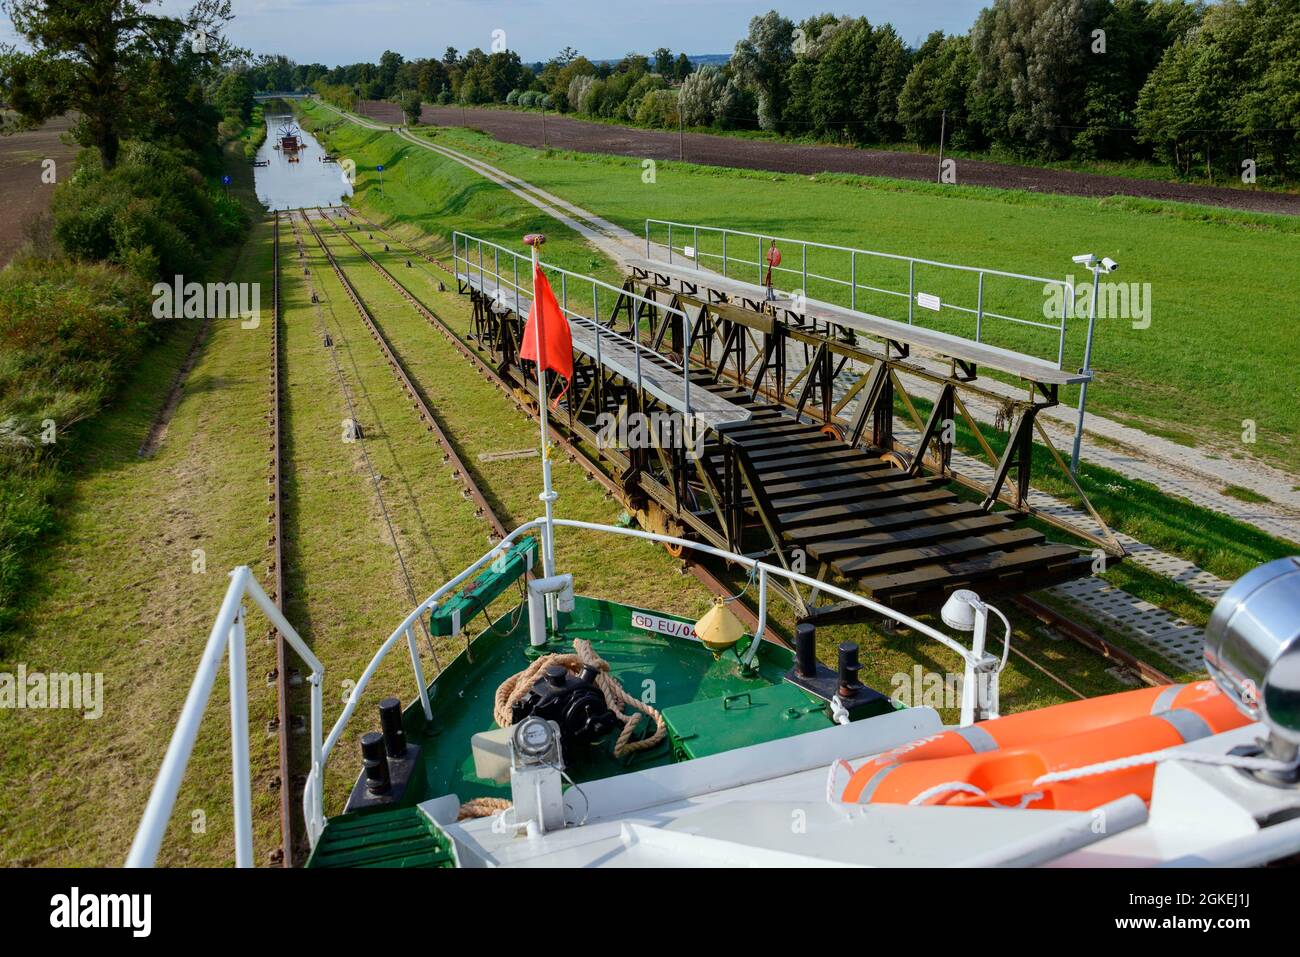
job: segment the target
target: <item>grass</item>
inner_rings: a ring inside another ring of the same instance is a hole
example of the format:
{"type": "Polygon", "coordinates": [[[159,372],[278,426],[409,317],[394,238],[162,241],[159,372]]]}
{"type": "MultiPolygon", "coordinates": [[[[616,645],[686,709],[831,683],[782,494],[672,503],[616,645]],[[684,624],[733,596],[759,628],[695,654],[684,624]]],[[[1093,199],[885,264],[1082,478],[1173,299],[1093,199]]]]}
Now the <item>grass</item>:
{"type": "MultiPolygon", "coordinates": [[[[265,410],[269,349],[266,328],[251,332],[232,322],[215,322],[156,456],[141,460],[139,449],[199,329],[195,322],[180,322],[141,362],[116,401],[68,454],[69,478],[59,503],[61,529],[43,548],[41,572],[13,639],[4,646],[0,668],[104,674],[104,715],[93,722],[67,710],[13,712],[0,722],[0,746],[9,785],[0,790],[0,860],[7,864],[116,865],[122,861],[226,583],[224,571],[242,562],[265,572],[265,410]],[[202,549],[203,571],[195,573],[196,549],[202,549]]],[[[229,859],[233,842],[229,809],[229,738],[223,721],[210,721],[202,733],[179,801],[175,840],[163,861],[210,863],[229,859]]],[[[269,230],[258,226],[233,277],[250,280],[269,269],[269,230]]],[[[262,776],[254,786],[260,846],[275,823],[274,798],[262,776]]],[[[263,728],[275,705],[262,682],[252,681],[253,729],[263,728]]],[[[269,643],[250,642],[249,672],[262,675],[275,664],[269,643]]],[[[219,680],[210,708],[221,713],[225,682],[219,680]]]]}
{"type": "MultiPolygon", "coordinates": [[[[1296,182],[1265,175],[1254,186],[1243,184],[1238,177],[1220,175],[1213,183],[1200,173],[1185,176],[1172,166],[1149,159],[1083,159],[1047,160],[998,149],[981,150],[955,149],[949,143],[944,150],[945,157],[1026,167],[1069,171],[1165,182],[1235,188],[1246,191],[1295,192],[1296,182]]],[[[923,147],[911,142],[892,142],[857,144],[847,142],[844,138],[740,128],[726,129],[710,126],[685,127],[685,132],[769,142],[889,151],[932,156],[938,169],[938,146],[923,147]]],[[[558,114],[559,118],[601,125],[638,128],[664,133],[676,133],[677,127],[642,126],[631,120],[570,113],[558,114]]],[[[497,103],[475,105],[472,109],[485,109],[541,115],[540,108],[497,103]]],[[[425,104],[432,108],[454,108],[454,104],[425,104]]],[[[546,111],[549,117],[557,117],[555,111],[546,111]]]]}
{"type": "Polygon", "coordinates": [[[1248,503],[1256,504],[1267,503],[1271,501],[1268,497],[1251,489],[1246,488],[1234,485],[1229,485],[1222,489],[1222,494],[1239,500],[1248,503]]]}
{"type": "MultiPolygon", "coordinates": [[[[1291,268],[1300,222],[1289,218],[1119,197],[1099,200],[977,188],[954,191],[937,185],[839,175],[810,177],[659,162],[654,184],[644,183],[637,158],[541,151],[500,143],[472,130],[449,128],[420,133],[477,156],[641,235],[646,217],[720,225],[1063,279],[1072,269],[1071,256],[1085,249],[1112,256],[1123,265],[1115,280],[1150,285],[1151,323],[1144,329],[1125,319],[1100,319],[1093,363],[1099,374],[1089,397],[1092,410],[1136,424],[1167,429],[1238,450],[1244,419],[1256,422],[1258,440],[1250,452],[1294,470],[1300,463],[1294,436],[1300,428],[1300,406],[1276,402],[1276,385],[1289,377],[1290,329],[1279,317],[1284,304],[1300,297],[1300,273],[1291,268]]],[[[333,136],[363,166],[406,149],[394,135],[338,125],[333,136]]],[[[1055,333],[1003,323],[985,327],[991,342],[1056,358],[1055,333]]],[[[987,291],[986,309],[1041,318],[1042,289],[1008,285],[987,291]]],[[[935,273],[918,278],[919,287],[973,305],[972,281],[935,273]]],[[[1065,366],[1081,365],[1084,322],[1073,321],[1067,334],[1065,366]]],[[[875,280],[906,290],[906,277],[883,267],[865,275],[859,261],[859,281],[875,280]]],[[[863,296],[858,304],[887,316],[904,311],[893,298],[863,296]]],[[[840,278],[848,263],[811,262],[811,271],[840,278]]],[[[808,294],[833,300],[836,288],[813,281],[808,294]]],[[[944,316],[942,328],[960,333],[968,322],[944,316]]],[[[326,117],[323,107],[307,104],[308,115],[326,117]]],[[[437,188],[419,191],[437,203],[442,197],[437,188]]]]}

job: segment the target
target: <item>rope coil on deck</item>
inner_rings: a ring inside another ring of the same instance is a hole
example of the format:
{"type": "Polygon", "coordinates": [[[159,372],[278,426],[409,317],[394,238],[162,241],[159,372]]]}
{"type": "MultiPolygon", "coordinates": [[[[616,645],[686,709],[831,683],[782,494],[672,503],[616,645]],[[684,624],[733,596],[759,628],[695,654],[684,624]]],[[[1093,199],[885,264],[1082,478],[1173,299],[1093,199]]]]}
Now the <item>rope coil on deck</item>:
{"type": "MultiPolygon", "coordinates": [[[[575,652],[543,655],[526,668],[507,679],[498,688],[495,694],[493,716],[498,726],[504,728],[513,725],[512,705],[526,694],[547,667],[561,665],[577,675],[588,664],[598,669],[596,684],[601,691],[609,708],[624,725],[614,745],[614,757],[619,758],[655,747],[666,737],[666,724],[660,712],[652,706],[628,694],[616,677],[612,675],[608,663],[593,651],[590,641],[574,639],[575,652]],[[656,729],[649,737],[636,741],[631,740],[643,714],[655,721],[656,729]],[[630,714],[624,710],[629,706],[635,711],[630,714]]],[[[492,816],[511,807],[511,801],[501,798],[481,797],[462,803],[458,815],[460,820],[492,816]]]]}
{"type": "Polygon", "coordinates": [[[527,668],[509,678],[499,686],[495,695],[493,716],[499,727],[509,727],[512,723],[512,705],[526,693],[548,666],[562,665],[575,674],[579,674],[584,666],[590,665],[598,669],[596,684],[601,691],[609,708],[624,725],[615,743],[613,755],[617,758],[655,747],[663,740],[667,732],[666,723],[657,709],[627,693],[618,680],[611,674],[608,663],[597,655],[588,640],[574,639],[575,653],[551,654],[540,657],[527,668]],[[631,739],[643,715],[639,713],[628,714],[624,709],[628,706],[650,717],[656,724],[655,733],[637,742],[631,739]]]}

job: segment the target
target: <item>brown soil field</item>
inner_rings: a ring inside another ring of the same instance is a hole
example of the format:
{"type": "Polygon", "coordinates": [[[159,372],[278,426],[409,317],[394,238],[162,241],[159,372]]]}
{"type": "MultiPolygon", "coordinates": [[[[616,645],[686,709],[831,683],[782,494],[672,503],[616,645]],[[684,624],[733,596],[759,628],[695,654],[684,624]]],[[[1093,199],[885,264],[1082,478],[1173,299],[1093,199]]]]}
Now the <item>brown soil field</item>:
{"type": "MultiPolygon", "coordinates": [[[[982,186],[1099,198],[1117,195],[1203,204],[1255,212],[1300,215],[1300,194],[1205,186],[960,159],[956,167],[957,184],[982,186]]],[[[932,182],[937,178],[938,160],[934,155],[883,150],[759,141],[711,134],[686,133],[681,143],[686,161],[701,164],[804,174],[843,173],[932,182]]],[[[669,160],[680,158],[678,133],[596,123],[550,114],[546,117],[546,142],[551,148],[669,160]]],[[[469,125],[505,142],[532,147],[543,147],[541,113],[504,110],[425,106],[422,122],[445,126],[469,125]]],[[[393,103],[368,101],[361,104],[360,112],[376,120],[401,123],[400,109],[393,103]]]]}
{"type": "Polygon", "coordinates": [[[54,185],[42,181],[43,160],[54,159],[56,180],[71,175],[77,147],[66,145],[60,136],[71,128],[74,119],[62,117],[50,121],[39,129],[0,137],[0,266],[6,264],[24,240],[27,225],[50,206],[54,185]]]}

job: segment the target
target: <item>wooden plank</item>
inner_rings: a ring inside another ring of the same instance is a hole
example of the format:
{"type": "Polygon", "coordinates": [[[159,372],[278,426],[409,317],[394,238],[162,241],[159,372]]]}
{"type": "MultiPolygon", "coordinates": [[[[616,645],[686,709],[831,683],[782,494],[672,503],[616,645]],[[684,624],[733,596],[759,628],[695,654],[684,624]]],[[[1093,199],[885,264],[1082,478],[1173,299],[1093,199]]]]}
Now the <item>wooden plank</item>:
{"type": "Polygon", "coordinates": [[[1005,551],[994,552],[959,561],[926,565],[902,572],[866,577],[859,580],[859,587],[873,596],[920,593],[951,581],[967,584],[976,584],[983,580],[1031,568],[1047,570],[1055,566],[1069,564],[1079,556],[1079,552],[1070,546],[1048,544],[1005,551]]]}
{"type": "Polygon", "coordinates": [[[791,443],[781,447],[766,449],[759,449],[747,454],[757,467],[762,468],[764,463],[770,463],[777,460],[789,460],[807,464],[828,459],[866,459],[872,457],[865,450],[848,448],[841,443],[833,443],[828,436],[824,443],[811,444],[805,443],[791,443]]]}
{"type": "Polygon", "coordinates": [[[990,576],[974,576],[963,578],[953,578],[935,583],[931,588],[903,592],[881,593],[877,598],[902,611],[939,608],[954,591],[964,588],[976,589],[983,598],[990,599],[1005,595],[1021,595],[1087,576],[1091,573],[1092,559],[1086,555],[1077,559],[1048,567],[1031,566],[990,576]]]}
{"type": "Polygon", "coordinates": [[[940,523],[981,514],[983,509],[979,503],[953,502],[931,508],[910,510],[877,517],[871,520],[861,519],[792,530],[787,533],[793,542],[808,545],[808,550],[819,558],[821,554],[815,551],[816,543],[915,526],[940,523]]]}
{"type": "Polygon", "coordinates": [[[969,537],[1008,528],[1020,521],[1021,515],[1009,512],[998,512],[959,519],[947,523],[933,524],[843,539],[818,545],[818,556],[836,562],[836,569],[849,577],[854,577],[862,563],[868,562],[872,556],[900,548],[969,537]]]}
{"type": "Polygon", "coordinates": [[[893,550],[862,559],[854,559],[855,577],[890,573],[921,565],[1042,544],[1046,536],[1034,529],[1026,527],[1004,530],[981,536],[969,536],[918,547],[893,550]]]}
{"type": "Polygon", "coordinates": [[[759,419],[751,414],[751,419],[747,422],[723,426],[719,431],[741,444],[746,444],[750,438],[766,435],[802,435],[820,433],[820,428],[812,424],[800,422],[788,417],[759,419]]]}
{"type": "Polygon", "coordinates": [[[870,457],[866,459],[828,460],[810,465],[780,469],[762,469],[765,488],[770,491],[804,487],[803,483],[811,479],[824,479],[827,483],[845,477],[867,480],[880,476],[902,477],[905,473],[881,459],[870,457]]]}
{"type": "Polygon", "coordinates": [[[866,517],[898,512],[911,512],[918,508],[926,508],[956,501],[957,495],[949,489],[939,488],[920,492],[899,495],[849,504],[834,505],[805,509],[777,510],[777,519],[783,531],[811,524],[820,524],[839,518],[866,517]]]}
{"type": "Polygon", "coordinates": [[[797,507],[812,507],[859,501],[891,495],[924,491],[949,484],[948,480],[940,476],[909,477],[902,473],[896,474],[885,473],[863,480],[842,482],[837,486],[815,479],[808,479],[788,491],[776,493],[768,486],[769,497],[778,508],[797,507]]]}

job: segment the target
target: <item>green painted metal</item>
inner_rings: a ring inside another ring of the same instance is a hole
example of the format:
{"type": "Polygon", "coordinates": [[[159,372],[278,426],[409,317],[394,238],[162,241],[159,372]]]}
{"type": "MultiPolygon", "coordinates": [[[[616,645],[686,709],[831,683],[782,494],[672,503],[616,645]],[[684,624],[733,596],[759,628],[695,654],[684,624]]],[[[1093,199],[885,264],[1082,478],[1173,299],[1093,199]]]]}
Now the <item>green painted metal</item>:
{"type": "Polygon", "coordinates": [[[730,694],[711,699],[691,702],[664,709],[662,714],[669,729],[670,744],[676,760],[688,760],[748,746],[761,742],[784,738],[833,726],[825,702],[806,693],[795,685],[783,683],[730,694]]]}
{"type": "Polygon", "coordinates": [[[457,633],[459,626],[467,624],[487,607],[513,583],[525,574],[535,563],[538,541],[530,535],[516,542],[498,559],[461,589],[430,613],[429,628],[433,636],[451,636],[457,633]]]}
{"type": "Polygon", "coordinates": [[[353,814],[330,819],[306,866],[319,868],[342,867],[450,868],[455,866],[450,843],[439,827],[416,807],[403,807],[379,812],[353,814]]]}
{"type": "MultiPolygon", "coordinates": [[[[309,865],[406,866],[438,863],[440,831],[413,806],[422,801],[454,792],[463,802],[480,797],[510,798],[510,786],[476,777],[470,739],[476,733],[494,728],[493,707],[497,686],[529,665],[539,654],[572,652],[574,639],[587,639],[629,693],[658,707],[673,726],[672,737],[654,748],[617,761],[613,756],[613,735],[580,754],[565,754],[567,774],[580,783],[829,727],[824,703],[783,680],[793,665],[793,652],[774,643],[761,643],[752,668],[743,668],[740,661],[752,639],[744,637],[732,652],[716,657],[695,638],[662,633],[664,621],[691,625],[690,620],[579,596],[573,612],[560,614],[558,628],[543,649],[530,648],[527,617],[518,606],[502,615],[461,652],[428,687],[433,718],[427,722],[417,700],[404,710],[403,723],[409,740],[421,746],[420,763],[398,809],[366,810],[330,819],[309,865]],[[658,620],[659,631],[637,625],[647,614],[658,620]]],[[[505,568],[490,583],[472,591],[471,601],[500,585],[499,595],[509,583],[505,568]]],[[[642,718],[638,735],[653,733],[653,722],[642,718]]],[[[353,721],[367,720],[361,712],[353,721]]]]}

